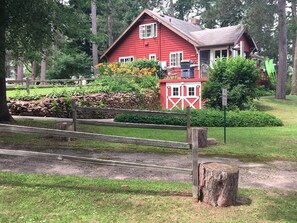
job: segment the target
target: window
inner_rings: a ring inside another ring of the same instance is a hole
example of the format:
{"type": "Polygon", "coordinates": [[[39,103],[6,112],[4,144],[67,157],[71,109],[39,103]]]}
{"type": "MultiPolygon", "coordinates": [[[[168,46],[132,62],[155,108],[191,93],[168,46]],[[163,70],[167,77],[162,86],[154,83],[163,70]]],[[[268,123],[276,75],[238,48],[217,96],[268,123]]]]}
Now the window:
{"type": "Polygon", "coordinates": [[[156,59],[156,54],[149,54],[149,59],[152,60],[156,60],[157,58],[156,59]]]}
{"type": "Polygon", "coordinates": [[[227,49],[223,49],[219,50],[215,50],[214,56],[215,54],[215,59],[219,57],[220,58],[227,58],[228,57],[228,53],[227,49]]]}
{"type": "Polygon", "coordinates": [[[173,87],[172,90],[172,96],[179,96],[179,87],[173,87]]]}
{"type": "Polygon", "coordinates": [[[175,53],[170,53],[170,66],[173,67],[180,67],[180,63],[183,59],[183,53],[181,52],[173,52],[175,53]]]}
{"type": "Polygon", "coordinates": [[[128,63],[133,61],[134,59],[134,57],[133,56],[129,56],[127,57],[120,57],[119,60],[120,63],[128,63]]]}
{"type": "Polygon", "coordinates": [[[157,37],[157,25],[156,23],[152,23],[150,24],[140,25],[139,28],[139,35],[140,39],[152,38],[157,37]]]}
{"type": "Polygon", "coordinates": [[[195,96],[195,87],[188,87],[188,96],[195,96]]]}

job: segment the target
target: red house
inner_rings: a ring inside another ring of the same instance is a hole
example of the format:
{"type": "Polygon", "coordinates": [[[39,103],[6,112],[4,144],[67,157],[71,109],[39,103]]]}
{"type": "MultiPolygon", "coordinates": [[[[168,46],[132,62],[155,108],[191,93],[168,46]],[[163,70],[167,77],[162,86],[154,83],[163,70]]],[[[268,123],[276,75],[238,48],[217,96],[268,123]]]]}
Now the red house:
{"type": "Polygon", "coordinates": [[[202,102],[200,99],[202,83],[207,80],[207,70],[216,57],[221,57],[240,56],[249,57],[258,50],[253,40],[246,32],[244,26],[240,25],[233,26],[214,29],[204,29],[198,25],[199,21],[194,18],[189,22],[181,20],[145,9],[110,47],[105,51],[101,57],[109,62],[120,62],[124,63],[143,58],[158,60],[162,69],[166,71],[168,79],[160,80],[160,86],[161,94],[160,98],[161,104],[163,109],[185,108],[186,106],[190,106],[194,108],[202,108],[202,102]]]}

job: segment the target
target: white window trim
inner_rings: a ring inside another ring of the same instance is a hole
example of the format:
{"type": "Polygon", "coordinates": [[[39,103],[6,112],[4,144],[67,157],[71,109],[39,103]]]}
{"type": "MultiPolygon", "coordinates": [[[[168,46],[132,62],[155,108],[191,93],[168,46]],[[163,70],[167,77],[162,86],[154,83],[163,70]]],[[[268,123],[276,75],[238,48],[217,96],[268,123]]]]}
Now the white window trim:
{"type": "Polygon", "coordinates": [[[180,90],[181,90],[179,86],[172,86],[171,89],[171,97],[179,97],[180,95],[180,90]],[[173,92],[174,92],[174,88],[177,88],[178,90],[178,95],[174,95],[173,92]]]}
{"type": "Polygon", "coordinates": [[[196,97],[197,90],[195,85],[190,85],[186,86],[187,88],[187,97],[196,97]],[[189,95],[189,88],[194,88],[194,95],[189,95]]]}
{"type": "Polygon", "coordinates": [[[181,58],[182,56],[181,61],[183,60],[183,51],[179,51],[177,52],[171,52],[169,56],[169,61],[170,67],[180,67],[180,63],[179,65],[173,65],[175,66],[172,65],[171,56],[171,55],[175,54],[173,55],[180,54],[182,55],[181,58]]]}
{"type": "Polygon", "coordinates": [[[157,59],[156,54],[149,54],[149,60],[153,60],[151,57],[154,57],[154,60],[158,60],[157,59]]]}
{"type": "Polygon", "coordinates": [[[142,39],[156,38],[158,35],[158,27],[157,23],[147,23],[149,24],[145,24],[139,25],[139,38],[142,39]],[[143,37],[142,34],[142,27],[146,27],[149,26],[153,27],[152,31],[151,36],[147,37],[143,37]],[[156,30],[154,30],[154,25],[156,26],[156,30]]]}
{"type": "Polygon", "coordinates": [[[215,61],[216,57],[215,59],[215,51],[221,50],[219,51],[226,50],[227,50],[227,58],[230,57],[228,48],[214,48],[216,49],[211,49],[210,52],[210,60],[211,62],[215,61]]]}
{"type": "Polygon", "coordinates": [[[127,62],[125,62],[125,60],[126,59],[130,59],[130,61],[128,62],[130,62],[134,61],[134,56],[126,56],[124,57],[119,57],[119,62],[121,63],[129,63],[127,62]],[[124,60],[124,61],[124,62],[121,62],[121,60],[124,60]],[[132,60],[131,61],[131,59],[132,59],[132,60]]]}

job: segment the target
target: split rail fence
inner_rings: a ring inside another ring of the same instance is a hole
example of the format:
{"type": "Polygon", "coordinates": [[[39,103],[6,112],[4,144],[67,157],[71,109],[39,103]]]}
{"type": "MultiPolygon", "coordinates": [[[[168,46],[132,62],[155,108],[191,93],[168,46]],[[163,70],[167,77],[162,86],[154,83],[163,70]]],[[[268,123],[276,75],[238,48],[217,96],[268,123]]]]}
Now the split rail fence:
{"type": "Polygon", "coordinates": [[[123,127],[140,128],[164,129],[175,130],[187,130],[187,142],[190,143],[190,107],[186,107],[186,113],[178,112],[166,112],[160,111],[142,110],[130,109],[108,108],[102,108],[84,107],[80,107],[76,105],[76,101],[72,99],[72,120],[73,118],[74,131],[78,130],[77,129],[77,123],[86,124],[96,125],[109,126],[123,127]],[[92,121],[85,119],[78,119],[78,112],[97,112],[101,113],[124,114],[140,114],[144,115],[165,116],[177,116],[186,118],[186,126],[163,125],[154,124],[134,123],[111,122],[101,121],[92,121]]]}
{"type": "MultiPolygon", "coordinates": [[[[203,128],[187,128],[187,142],[180,142],[160,140],[145,139],[129,137],[116,136],[83,132],[63,130],[52,129],[23,126],[4,124],[0,124],[0,132],[9,133],[17,133],[36,134],[44,136],[52,136],[87,139],[119,143],[136,144],[141,145],[162,147],[180,149],[192,149],[192,169],[181,168],[139,163],[109,160],[91,158],[58,154],[16,150],[10,150],[0,149],[0,155],[24,156],[31,157],[39,157],[56,159],[61,160],[65,159],[75,161],[80,161],[89,162],[93,164],[125,167],[144,168],[182,172],[185,173],[192,174],[193,186],[192,190],[194,199],[198,199],[198,148],[207,146],[207,130],[203,128]]],[[[142,111],[136,111],[139,113],[160,115],[164,112],[142,111]]],[[[132,113],[132,110],[122,110],[117,109],[117,112],[128,112],[132,113]]],[[[82,108],[74,107],[74,111],[81,109],[82,108]]],[[[183,113],[174,113],[174,115],[180,115],[183,113]]],[[[109,112],[114,111],[108,109],[109,112]]],[[[88,108],[89,111],[93,109],[88,108]]],[[[73,117],[77,114],[74,113],[73,117]]]]}
{"type": "MultiPolygon", "coordinates": [[[[6,80],[6,84],[11,84],[15,85],[19,88],[25,89],[29,95],[30,91],[30,88],[34,87],[35,88],[50,88],[54,86],[57,87],[64,87],[68,84],[71,83],[76,86],[80,87],[85,86],[94,86],[94,84],[86,84],[86,82],[95,80],[95,78],[84,78],[80,77],[77,79],[62,79],[42,80],[33,80],[27,77],[26,79],[22,80],[6,80]]],[[[7,90],[15,90],[15,88],[13,87],[7,87],[7,90]]]]}

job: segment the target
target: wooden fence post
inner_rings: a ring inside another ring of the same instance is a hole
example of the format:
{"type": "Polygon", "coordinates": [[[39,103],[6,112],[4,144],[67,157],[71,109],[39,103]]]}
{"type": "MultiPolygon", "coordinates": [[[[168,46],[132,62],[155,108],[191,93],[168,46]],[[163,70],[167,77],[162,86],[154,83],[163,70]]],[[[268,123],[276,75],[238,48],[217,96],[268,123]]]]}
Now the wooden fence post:
{"type": "Polygon", "coordinates": [[[207,129],[203,128],[191,128],[191,139],[192,159],[192,166],[193,170],[192,175],[192,180],[193,184],[192,187],[192,191],[193,199],[197,200],[198,201],[199,186],[198,163],[198,148],[206,147],[207,145],[207,129]]]}
{"type": "Polygon", "coordinates": [[[79,87],[82,88],[82,76],[79,76],[79,87]]]}
{"type": "Polygon", "coordinates": [[[27,94],[30,94],[30,81],[29,77],[26,77],[26,88],[27,94]]]}
{"type": "Polygon", "coordinates": [[[73,125],[73,130],[76,131],[77,129],[77,116],[76,103],[74,99],[72,101],[72,111],[73,125]]]}

